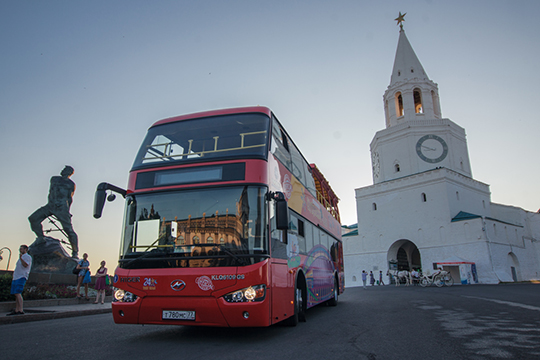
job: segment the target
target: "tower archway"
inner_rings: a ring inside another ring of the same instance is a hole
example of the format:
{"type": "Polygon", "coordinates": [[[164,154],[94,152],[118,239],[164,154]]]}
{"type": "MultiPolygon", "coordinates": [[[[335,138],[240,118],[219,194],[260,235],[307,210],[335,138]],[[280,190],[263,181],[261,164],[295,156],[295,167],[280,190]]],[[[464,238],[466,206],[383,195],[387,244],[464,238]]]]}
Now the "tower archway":
{"type": "Polygon", "coordinates": [[[421,256],[419,250],[415,244],[411,241],[406,239],[398,240],[391,245],[387,253],[387,258],[388,264],[397,264],[397,270],[404,270],[411,271],[414,267],[414,269],[421,268],[421,256]]]}

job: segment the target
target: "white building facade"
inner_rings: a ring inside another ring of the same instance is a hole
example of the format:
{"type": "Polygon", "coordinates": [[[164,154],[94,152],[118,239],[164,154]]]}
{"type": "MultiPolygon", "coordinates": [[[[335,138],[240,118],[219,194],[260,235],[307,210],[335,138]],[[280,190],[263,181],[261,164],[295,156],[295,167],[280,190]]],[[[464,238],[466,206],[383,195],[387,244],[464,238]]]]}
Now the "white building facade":
{"type": "Polygon", "coordinates": [[[360,286],[362,270],[385,273],[390,268],[409,270],[420,268],[428,274],[438,267],[450,271],[456,283],[492,283],[540,279],[540,214],[525,211],[519,208],[491,203],[489,185],[473,179],[469,158],[465,130],[450,120],[442,117],[437,84],[429,79],[407,38],[401,28],[390,84],[383,96],[386,128],[376,133],[370,145],[372,161],[373,185],[356,189],[358,231],[343,235],[344,247],[346,286],[360,286]]]}

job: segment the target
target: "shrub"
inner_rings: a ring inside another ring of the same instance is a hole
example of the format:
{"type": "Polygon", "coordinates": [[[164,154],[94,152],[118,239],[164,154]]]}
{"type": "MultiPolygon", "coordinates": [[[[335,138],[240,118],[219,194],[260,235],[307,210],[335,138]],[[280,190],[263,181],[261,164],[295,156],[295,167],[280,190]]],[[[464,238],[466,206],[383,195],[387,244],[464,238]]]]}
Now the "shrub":
{"type": "Polygon", "coordinates": [[[47,284],[39,284],[31,286],[26,285],[23,294],[23,298],[26,300],[54,299],[59,298],[71,298],[76,296],[75,288],[71,285],[47,284]]]}
{"type": "Polygon", "coordinates": [[[12,275],[10,274],[3,274],[5,275],[0,275],[0,301],[14,301],[15,299],[14,295],[10,295],[11,289],[12,275]]]}
{"type": "MultiPolygon", "coordinates": [[[[76,297],[76,286],[63,284],[31,284],[27,283],[23,291],[23,300],[30,300],[55,299],[60,298],[72,298],[76,297]]],[[[10,294],[11,289],[12,274],[5,274],[0,276],[0,301],[15,301],[15,296],[10,294]]],[[[107,296],[112,295],[112,287],[108,286],[105,292],[107,296]]],[[[89,296],[95,296],[95,289],[94,291],[90,285],[89,292],[89,296]]],[[[81,292],[83,292],[84,287],[81,285],[81,292]]]]}

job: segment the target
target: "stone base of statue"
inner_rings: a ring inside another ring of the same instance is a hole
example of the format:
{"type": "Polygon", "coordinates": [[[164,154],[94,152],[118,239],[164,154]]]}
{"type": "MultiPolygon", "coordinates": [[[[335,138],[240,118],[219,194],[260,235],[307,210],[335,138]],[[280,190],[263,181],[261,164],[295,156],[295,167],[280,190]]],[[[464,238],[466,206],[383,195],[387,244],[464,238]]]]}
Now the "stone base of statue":
{"type": "Polygon", "coordinates": [[[72,272],[77,263],[78,259],[70,257],[61,244],[60,240],[46,236],[39,237],[29,246],[29,253],[32,257],[32,264],[31,273],[38,273],[57,274],[70,275],[74,276],[72,272]]]}

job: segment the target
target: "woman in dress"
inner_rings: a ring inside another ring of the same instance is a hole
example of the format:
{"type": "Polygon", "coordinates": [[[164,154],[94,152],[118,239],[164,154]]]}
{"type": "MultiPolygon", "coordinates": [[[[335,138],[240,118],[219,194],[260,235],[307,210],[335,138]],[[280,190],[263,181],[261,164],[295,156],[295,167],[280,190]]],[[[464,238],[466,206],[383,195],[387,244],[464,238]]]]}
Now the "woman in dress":
{"type": "Polygon", "coordinates": [[[101,304],[104,304],[105,295],[106,283],[107,269],[105,266],[106,262],[101,260],[100,267],[95,274],[96,280],[94,289],[97,290],[97,294],[96,301],[93,303],[98,305],[99,301],[101,295],[101,304]]]}
{"type": "MultiPolygon", "coordinates": [[[[88,254],[86,253],[83,254],[83,259],[79,260],[77,267],[80,270],[78,274],[77,291],[77,298],[81,298],[80,291],[81,284],[83,284],[83,281],[86,274],[89,270],[89,267],[88,254]]],[[[85,295],[85,299],[89,301],[88,294],[88,283],[84,283],[85,295]]]]}

